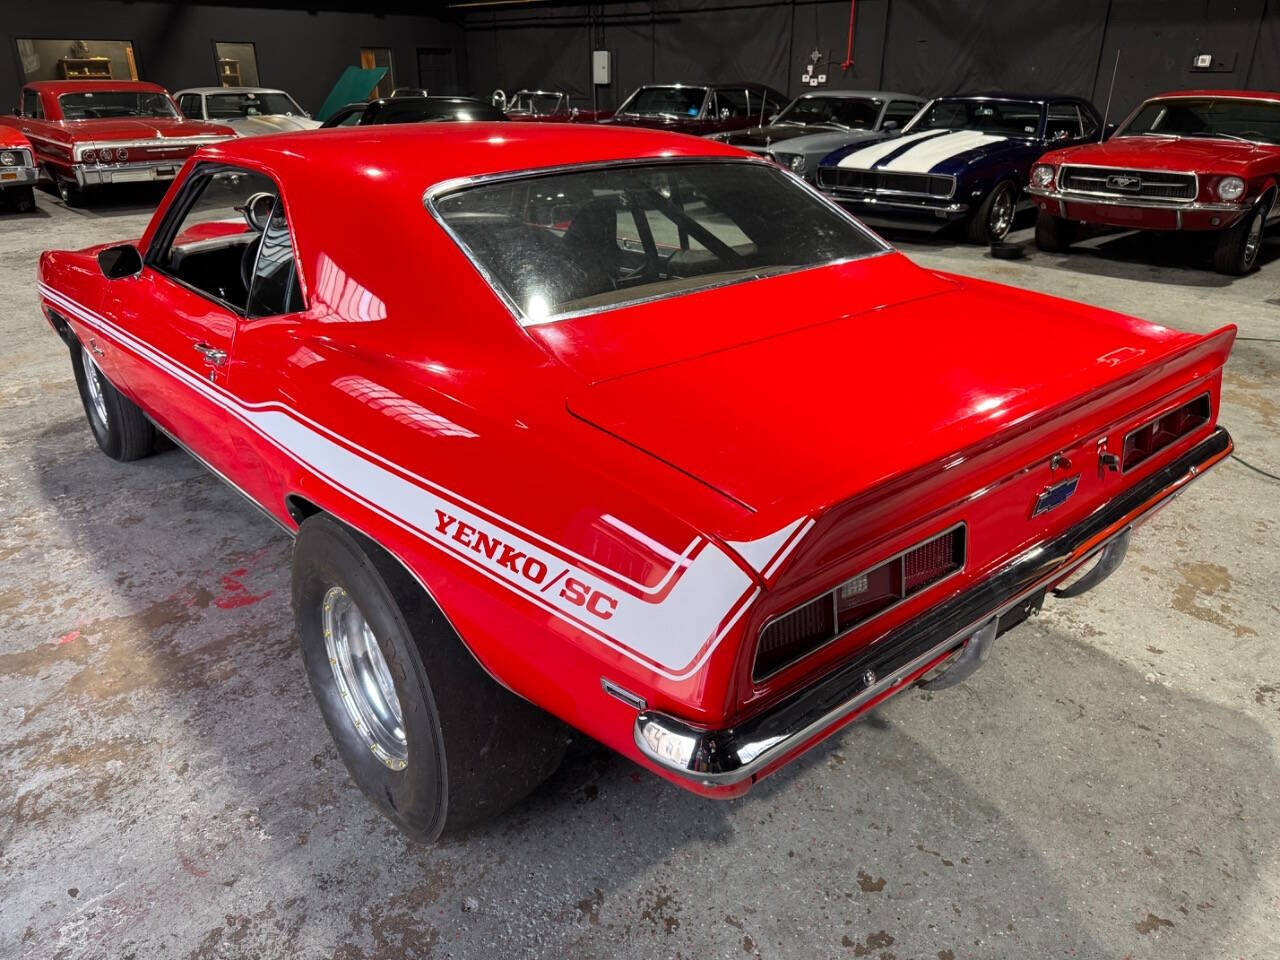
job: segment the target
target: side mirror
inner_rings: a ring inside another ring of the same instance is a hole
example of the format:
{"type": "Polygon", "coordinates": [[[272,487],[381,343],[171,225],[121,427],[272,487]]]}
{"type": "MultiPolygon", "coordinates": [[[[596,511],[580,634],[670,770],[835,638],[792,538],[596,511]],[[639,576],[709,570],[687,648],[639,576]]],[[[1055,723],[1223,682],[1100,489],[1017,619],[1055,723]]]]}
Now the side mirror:
{"type": "Polygon", "coordinates": [[[888,119],[883,122],[881,128],[883,131],[890,132],[896,131],[900,128],[900,124],[898,120],[888,119]]]}
{"type": "Polygon", "coordinates": [[[101,250],[97,256],[98,262],[103,275],[110,280],[122,279],[139,274],[143,267],[142,257],[137,248],[130,244],[124,244],[101,250]]]}
{"type": "Polygon", "coordinates": [[[1065,129],[1059,129],[1053,132],[1051,139],[1055,141],[1060,141],[1070,139],[1070,132],[1065,129]]]}

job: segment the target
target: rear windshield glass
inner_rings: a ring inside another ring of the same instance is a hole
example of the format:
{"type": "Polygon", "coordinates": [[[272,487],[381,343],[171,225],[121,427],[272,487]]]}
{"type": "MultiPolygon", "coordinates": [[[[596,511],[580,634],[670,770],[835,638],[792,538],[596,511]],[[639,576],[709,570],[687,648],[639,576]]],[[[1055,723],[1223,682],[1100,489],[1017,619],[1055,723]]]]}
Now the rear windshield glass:
{"type": "Polygon", "coordinates": [[[609,167],[521,178],[464,188],[434,200],[434,209],[528,326],[570,314],[605,309],[655,297],[674,295],[726,283],[744,281],[880,252],[886,247],[850,218],[771,165],[737,162],[702,162],[609,167]]]}
{"type": "Polygon", "coordinates": [[[103,90],[64,94],[59,97],[59,102],[64,118],[68,120],[133,117],[177,117],[177,112],[167,95],[162,93],[103,90]]]}
{"type": "Polygon", "coordinates": [[[970,130],[1029,137],[1036,136],[1040,127],[1041,105],[1033,101],[1009,101],[985,99],[966,100],[960,99],[941,99],[933,102],[907,128],[907,132],[919,132],[932,129],[970,130]]]}
{"type": "Polygon", "coordinates": [[[1227,139],[1241,139],[1259,143],[1280,144],[1280,104],[1261,100],[1221,98],[1180,98],[1175,100],[1153,101],[1143,107],[1117,136],[1138,136],[1150,134],[1227,139]]]}
{"type": "Polygon", "coordinates": [[[695,117],[699,115],[706,93],[705,87],[643,87],[637,91],[619,112],[626,115],[677,117],[695,117]]]}

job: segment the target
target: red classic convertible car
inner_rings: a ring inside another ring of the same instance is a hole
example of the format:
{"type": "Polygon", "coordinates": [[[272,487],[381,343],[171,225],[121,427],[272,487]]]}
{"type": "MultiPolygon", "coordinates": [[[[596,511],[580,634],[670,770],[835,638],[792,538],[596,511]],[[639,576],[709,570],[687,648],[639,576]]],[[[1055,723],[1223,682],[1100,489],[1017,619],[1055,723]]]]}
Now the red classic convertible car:
{"type": "Polygon", "coordinates": [[[721,83],[709,85],[648,85],[637,88],[611,117],[600,122],[624,126],[636,126],[702,136],[768,124],[788,103],[790,98],[760,83],[721,83]]]}
{"type": "Polygon", "coordinates": [[[1069,597],[1093,586],[1120,563],[1132,530],[1233,449],[1217,421],[1221,375],[1235,328],[1197,336],[1057,299],[917,267],[791,173],[721,143],[648,131],[478,123],[342,130],[239,140],[198,152],[136,243],[43,254],[38,287],[45,316],[67,345],[91,430],[105,454],[123,461],[147,455],[162,430],[296,537],[292,593],[304,662],[319,705],[352,775],[374,803],[408,834],[423,839],[514,802],[558,763],[567,722],[673,782],[706,796],[733,797],[883,700],[920,682],[947,686],[983,662],[995,637],[1038,609],[1048,592],[1069,597]],[[1046,352],[1028,325],[1051,332],[1054,348],[1046,352]],[[336,188],[360,195],[360,204],[333,203],[336,188]]]}
{"type": "Polygon", "coordinates": [[[31,82],[24,87],[16,116],[0,117],[0,124],[16,128],[32,142],[39,162],[68,204],[80,202],[88,188],[119,183],[173,179],[187,158],[199,147],[236,136],[234,130],[223,125],[190,120],[182,116],[163,87],[139,81],[67,80],[31,82]]]}
{"type": "Polygon", "coordinates": [[[520,89],[509,98],[500,90],[495,91],[492,98],[493,104],[504,111],[508,119],[529,122],[595,122],[613,116],[612,110],[596,110],[571,105],[569,96],[563,92],[520,89]]]}
{"type": "Polygon", "coordinates": [[[0,203],[19,212],[25,212],[34,208],[33,185],[38,181],[38,170],[33,149],[27,138],[17,131],[0,126],[0,203]]]}
{"type": "Polygon", "coordinates": [[[1187,230],[1217,233],[1214,268],[1226,274],[1244,274],[1255,268],[1265,226],[1280,220],[1277,187],[1280,182],[1280,93],[1204,90],[1162,94],[1141,104],[1106,142],[1049,151],[1033,169],[1029,188],[1039,208],[1036,237],[1040,249],[1062,251],[1078,238],[1082,225],[1151,230],[1187,230]]]}

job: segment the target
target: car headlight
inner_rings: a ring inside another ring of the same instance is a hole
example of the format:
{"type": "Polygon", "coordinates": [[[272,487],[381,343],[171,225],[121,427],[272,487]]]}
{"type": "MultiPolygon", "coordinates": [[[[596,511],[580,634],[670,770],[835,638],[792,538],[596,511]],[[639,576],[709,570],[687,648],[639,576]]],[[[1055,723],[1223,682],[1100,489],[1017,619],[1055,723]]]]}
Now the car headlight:
{"type": "Polygon", "coordinates": [[[1229,176],[1221,179],[1218,184],[1217,189],[1218,194],[1223,200],[1230,201],[1235,201],[1239,199],[1243,196],[1245,188],[1245,182],[1239,177],[1233,176],[1229,176]]]}
{"type": "Polygon", "coordinates": [[[1045,164],[1038,164],[1032,169],[1031,176],[1031,181],[1034,186],[1041,188],[1047,188],[1052,184],[1054,179],[1055,169],[1053,165],[1045,164]]]}
{"type": "Polygon", "coordinates": [[[9,166],[13,166],[17,164],[18,158],[14,152],[8,151],[0,152],[0,165],[9,166]]]}
{"type": "Polygon", "coordinates": [[[803,173],[806,167],[806,157],[803,155],[790,155],[786,160],[786,164],[792,172],[799,174],[803,173]]]}

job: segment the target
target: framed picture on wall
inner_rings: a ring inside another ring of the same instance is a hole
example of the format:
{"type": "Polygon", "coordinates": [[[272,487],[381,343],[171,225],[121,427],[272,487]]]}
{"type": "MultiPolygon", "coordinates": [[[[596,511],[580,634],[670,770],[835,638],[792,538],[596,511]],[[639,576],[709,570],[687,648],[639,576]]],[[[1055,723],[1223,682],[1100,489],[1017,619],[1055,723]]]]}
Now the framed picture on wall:
{"type": "Polygon", "coordinates": [[[226,42],[214,41],[215,72],[218,85],[223,87],[260,86],[260,79],[256,57],[256,50],[253,42],[226,42]]]}
{"type": "Polygon", "coordinates": [[[378,67],[385,67],[387,71],[371,95],[370,99],[389,97],[395,88],[394,68],[391,48],[382,47],[361,47],[360,52],[360,65],[362,69],[372,69],[378,67]]]}

